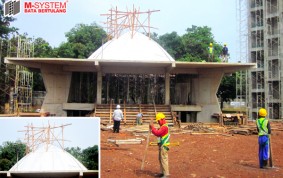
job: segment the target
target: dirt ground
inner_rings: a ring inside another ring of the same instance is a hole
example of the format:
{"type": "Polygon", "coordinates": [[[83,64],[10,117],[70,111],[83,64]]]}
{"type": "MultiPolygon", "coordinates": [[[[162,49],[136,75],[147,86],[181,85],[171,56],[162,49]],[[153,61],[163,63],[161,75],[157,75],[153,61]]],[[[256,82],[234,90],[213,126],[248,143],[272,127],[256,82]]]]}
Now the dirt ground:
{"type": "MultiPolygon", "coordinates": [[[[180,146],[171,146],[169,152],[169,160],[170,178],[200,177],[227,178],[243,177],[252,178],[256,177],[260,178],[271,177],[283,177],[283,136],[282,123],[272,126],[275,130],[272,131],[271,141],[273,164],[273,168],[263,169],[259,169],[258,156],[258,152],[257,135],[223,134],[212,134],[214,135],[204,134],[195,135],[188,133],[176,132],[172,132],[170,142],[180,142],[180,146]]],[[[112,131],[101,131],[101,178],[121,177],[125,178],[146,177],[154,177],[155,173],[159,173],[158,152],[157,146],[148,146],[147,152],[145,151],[146,145],[146,136],[135,135],[131,132],[125,131],[122,125],[122,129],[120,133],[112,133],[112,131]],[[124,139],[136,138],[138,137],[145,139],[141,144],[122,145],[116,146],[107,142],[107,139],[121,140],[124,139]],[[146,152],[144,170],[141,170],[142,161],[146,152]]],[[[149,141],[156,142],[156,137],[152,134],[149,141]]]]}

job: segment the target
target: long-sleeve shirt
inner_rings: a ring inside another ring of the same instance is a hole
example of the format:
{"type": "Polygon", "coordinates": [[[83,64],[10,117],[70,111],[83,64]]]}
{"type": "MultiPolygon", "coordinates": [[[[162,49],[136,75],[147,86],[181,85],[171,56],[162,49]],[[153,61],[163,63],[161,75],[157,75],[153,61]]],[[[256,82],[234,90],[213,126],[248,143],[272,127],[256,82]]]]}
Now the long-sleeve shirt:
{"type": "Polygon", "coordinates": [[[168,127],[167,127],[163,125],[164,126],[162,126],[158,129],[157,129],[154,127],[152,127],[152,132],[155,136],[160,137],[161,137],[167,134],[168,132],[168,127]]]}
{"type": "Polygon", "coordinates": [[[121,109],[118,109],[114,110],[114,111],[112,116],[115,121],[121,121],[123,118],[123,114],[121,109]]]}

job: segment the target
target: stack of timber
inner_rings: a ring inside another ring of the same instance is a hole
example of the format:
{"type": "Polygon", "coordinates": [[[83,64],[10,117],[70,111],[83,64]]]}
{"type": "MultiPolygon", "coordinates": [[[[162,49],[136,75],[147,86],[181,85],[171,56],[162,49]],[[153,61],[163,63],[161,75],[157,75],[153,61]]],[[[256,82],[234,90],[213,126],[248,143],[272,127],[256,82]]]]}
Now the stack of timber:
{"type": "Polygon", "coordinates": [[[234,134],[249,135],[257,134],[257,132],[258,134],[257,129],[255,125],[251,126],[253,125],[244,125],[246,126],[232,127],[227,127],[227,131],[228,133],[233,135],[234,134]]]}
{"type": "MultiPolygon", "coordinates": [[[[258,133],[255,121],[248,121],[246,125],[226,125],[225,127],[226,131],[225,131],[226,133],[234,135],[234,134],[247,135],[257,135],[258,133]]],[[[283,122],[279,120],[270,120],[271,128],[272,132],[275,131],[283,131],[283,122]]]]}
{"type": "Polygon", "coordinates": [[[215,127],[219,127],[219,124],[207,124],[199,122],[197,123],[186,123],[186,126],[182,128],[184,129],[187,130],[190,130],[194,132],[210,133],[211,133],[216,131],[215,127]]]}
{"type": "MultiPolygon", "coordinates": [[[[163,112],[166,117],[168,123],[172,123],[173,122],[171,113],[171,109],[170,105],[155,105],[155,108],[153,104],[121,104],[121,109],[123,112],[124,116],[124,120],[123,120],[126,124],[135,125],[136,125],[136,116],[140,111],[143,115],[143,124],[148,125],[149,122],[152,117],[155,121],[155,111],[158,112],[163,112]]],[[[112,118],[113,111],[115,110],[116,106],[116,104],[111,104],[113,105],[107,104],[99,104],[101,105],[96,105],[96,107],[93,116],[98,117],[100,117],[102,122],[104,122],[113,123],[112,118]]]]}
{"type": "Polygon", "coordinates": [[[212,116],[212,118],[214,118],[218,120],[219,122],[219,124],[224,125],[246,125],[247,123],[247,116],[242,113],[214,113],[212,116]]]}
{"type": "Polygon", "coordinates": [[[181,131],[176,130],[176,134],[188,133],[192,135],[217,135],[232,136],[227,134],[226,133],[226,128],[222,126],[221,126],[217,123],[204,123],[198,122],[200,123],[182,123],[182,127],[181,131]]]}

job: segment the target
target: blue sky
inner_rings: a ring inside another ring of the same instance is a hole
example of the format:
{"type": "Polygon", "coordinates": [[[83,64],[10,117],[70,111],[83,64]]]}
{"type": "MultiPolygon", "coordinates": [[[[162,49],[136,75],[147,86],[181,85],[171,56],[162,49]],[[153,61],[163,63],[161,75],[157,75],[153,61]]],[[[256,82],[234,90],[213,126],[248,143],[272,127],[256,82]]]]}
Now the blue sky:
{"type": "MultiPolygon", "coordinates": [[[[22,117],[14,118],[8,117],[6,118],[0,118],[0,146],[3,142],[10,141],[15,142],[15,141],[24,139],[25,135],[23,132],[19,132],[17,131],[25,130],[25,126],[30,125],[31,123],[35,126],[41,127],[43,126],[47,127],[49,122],[51,126],[57,125],[56,126],[68,124],[72,125],[64,127],[64,139],[69,140],[64,143],[65,147],[79,147],[83,149],[91,146],[100,144],[100,120],[97,118],[88,118],[84,117],[76,118],[66,118],[62,117],[56,118],[57,117],[43,118],[28,118],[22,117]]],[[[61,130],[55,132],[57,137],[61,135],[61,130]]]]}
{"type": "MultiPolygon", "coordinates": [[[[160,35],[161,35],[175,31],[180,35],[184,34],[186,29],[192,25],[201,26],[206,26],[211,27],[216,41],[222,44],[227,42],[232,61],[237,61],[238,36],[237,27],[238,23],[236,19],[236,0],[178,0],[174,1],[170,0],[68,0],[66,14],[26,14],[22,12],[16,16],[17,20],[10,25],[20,28],[20,33],[26,32],[29,36],[34,38],[41,37],[50,43],[51,46],[56,47],[62,42],[66,41],[65,34],[78,23],[91,24],[93,21],[102,26],[105,26],[101,23],[106,21],[105,17],[99,14],[105,14],[112,7],[116,7],[120,10],[126,11],[127,8],[130,9],[134,6],[141,9],[139,11],[156,10],[160,10],[160,12],[153,13],[151,16],[151,25],[159,29],[153,31],[160,35]]],[[[30,0],[39,2],[49,0],[30,0]]],[[[21,4],[28,0],[21,0],[21,4]]],[[[55,0],[61,2],[66,0],[55,0]]]]}

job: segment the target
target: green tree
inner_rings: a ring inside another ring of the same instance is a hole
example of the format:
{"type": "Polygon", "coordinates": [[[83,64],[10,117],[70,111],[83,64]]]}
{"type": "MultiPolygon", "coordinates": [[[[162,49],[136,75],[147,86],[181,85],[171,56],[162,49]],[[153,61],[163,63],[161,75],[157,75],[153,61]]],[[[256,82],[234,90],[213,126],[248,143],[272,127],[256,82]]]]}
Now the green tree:
{"type": "MultiPolygon", "coordinates": [[[[54,55],[54,51],[53,49],[47,41],[40,37],[38,38],[37,38],[33,41],[34,47],[34,57],[44,58],[53,57],[54,55]]],[[[34,70],[33,73],[33,90],[36,91],[44,91],[46,90],[44,84],[42,76],[40,72],[41,71],[34,70]]]]}
{"type": "Polygon", "coordinates": [[[40,71],[35,70],[34,72],[33,70],[33,91],[46,91],[43,80],[42,75],[40,71]]]}
{"type": "Polygon", "coordinates": [[[226,102],[230,101],[236,98],[236,73],[235,73],[230,76],[224,76],[222,80],[217,93],[217,97],[220,98],[220,106],[222,110],[223,108],[223,103],[226,102]]]}
{"type": "MultiPolygon", "coordinates": [[[[159,42],[159,38],[157,33],[154,32],[150,34],[150,38],[157,42],[158,44],[159,42]]],[[[145,34],[146,36],[148,35],[146,34],[145,34]]]]}
{"type": "Polygon", "coordinates": [[[87,148],[83,150],[81,148],[77,147],[66,148],[65,150],[68,152],[83,164],[87,169],[92,170],[98,170],[99,158],[99,154],[98,147],[99,146],[95,145],[87,148]]]}
{"type": "Polygon", "coordinates": [[[11,27],[10,24],[11,22],[15,21],[15,18],[11,17],[4,17],[3,6],[5,0],[1,0],[0,3],[0,112],[1,114],[4,110],[3,105],[4,107],[4,103],[6,103],[8,99],[6,92],[6,88],[5,88],[7,73],[6,68],[4,64],[4,57],[6,57],[8,53],[8,47],[9,45],[7,39],[8,39],[10,34],[16,32],[17,32],[17,28],[11,27]]]}
{"type": "Polygon", "coordinates": [[[221,52],[222,47],[218,44],[215,42],[214,37],[212,33],[210,28],[206,26],[202,27],[192,26],[191,28],[187,28],[187,33],[186,33],[182,36],[182,40],[184,47],[185,52],[185,56],[181,59],[179,60],[186,61],[198,61],[208,60],[208,47],[210,43],[213,43],[214,51],[214,61],[220,61],[219,56],[221,52]]]}
{"type": "Polygon", "coordinates": [[[78,160],[81,162],[83,161],[82,151],[81,148],[77,147],[73,147],[69,148],[64,149],[78,160]]]}
{"type": "Polygon", "coordinates": [[[182,38],[176,33],[178,32],[174,32],[170,33],[167,33],[159,37],[159,43],[174,59],[178,59],[184,56],[184,46],[182,42],[182,38]]]}
{"type": "Polygon", "coordinates": [[[19,141],[15,142],[4,142],[2,146],[0,146],[0,171],[6,171],[10,169],[13,165],[25,155],[25,148],[26,148],[25,144],[24,144],[19,141]]]}
{"type": "Polygon", "coordinates": [[[39,58],[52,57],[53,55],[53,50],[52,48],[47,41],[40,37],[38,38],[37,38],[33,41],[34,47],[34,57],[41,57],[39,58]]]}
{"type": "Polygon", "coordinates": [[[80,58],[86,58],[88,57],[96,50],[102,45],[103,41],[106,37],[106,32],[100,27],[95,23],[94,23],[90,25],[82,24],[78,24],[68,32],[67,32],[65,36],[67,37],[67,42],[63,43],[56,49],[57,53],[57,57],[61,57],[80,58]]]}
{"type": "Polygon", "coordinates": [[[98,170],[99,156],[98,146],[96,144],[95,146],[86,148],[87,149],[84,149],[82,153],[83,153],[83,163],[88,169],[93,170],[98,170]]]}
{"type": "Polygon", "coordinates": [[[68,42],[63,42],[65,43],[61,43],[59,47],[54,49],[54,52],[56,57],[69,58],[74,58],[75,56],[75,55],[74,51],[73,46],[72,44],[68,42]]]}

